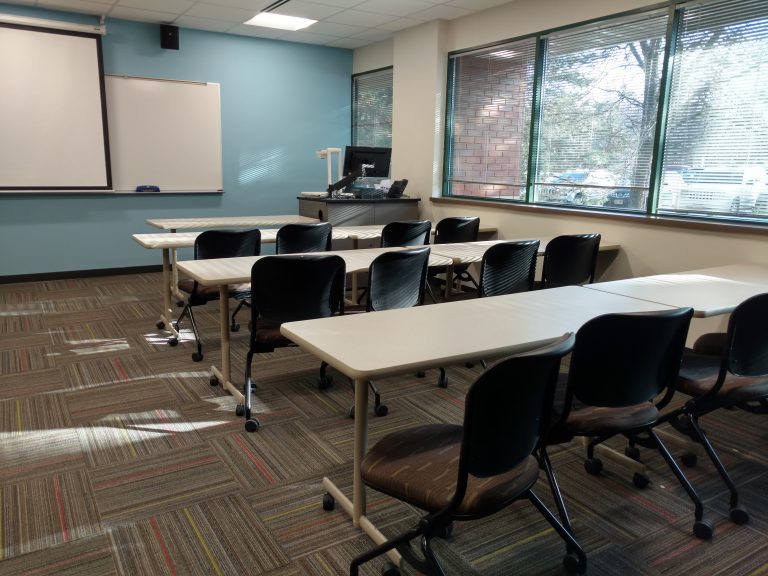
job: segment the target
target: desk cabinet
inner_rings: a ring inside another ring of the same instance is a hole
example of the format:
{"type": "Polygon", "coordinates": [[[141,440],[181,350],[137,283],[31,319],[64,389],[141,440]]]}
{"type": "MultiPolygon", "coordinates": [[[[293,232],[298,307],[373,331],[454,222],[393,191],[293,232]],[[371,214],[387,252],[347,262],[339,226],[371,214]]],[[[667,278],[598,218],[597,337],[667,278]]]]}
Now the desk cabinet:
{"type": "Polygon", "coordinates": [[[329,222],[334,226],[351,226],[383,224],[398,220],[413,220],[418,219],[418,206],[419,198],[374,199],[299,198],[299,215],[310,217],[329,222]]]}

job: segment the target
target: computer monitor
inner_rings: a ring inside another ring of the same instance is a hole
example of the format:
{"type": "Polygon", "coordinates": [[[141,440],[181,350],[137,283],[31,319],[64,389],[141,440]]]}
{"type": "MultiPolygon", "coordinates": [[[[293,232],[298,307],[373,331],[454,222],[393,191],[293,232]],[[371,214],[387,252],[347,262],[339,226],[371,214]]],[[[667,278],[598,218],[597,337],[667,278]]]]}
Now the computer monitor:
{"type": "Polygon", "coordinates": [[[347,146],[345,150],[344,164],[343,171],[345,175],[358,170],[362,171],[362,164],[373,165],[374,167],[365,169],[365,177],[374,177],[387,178],[389,175],[391,156],[391,148],[375,147],[347,146]]]}

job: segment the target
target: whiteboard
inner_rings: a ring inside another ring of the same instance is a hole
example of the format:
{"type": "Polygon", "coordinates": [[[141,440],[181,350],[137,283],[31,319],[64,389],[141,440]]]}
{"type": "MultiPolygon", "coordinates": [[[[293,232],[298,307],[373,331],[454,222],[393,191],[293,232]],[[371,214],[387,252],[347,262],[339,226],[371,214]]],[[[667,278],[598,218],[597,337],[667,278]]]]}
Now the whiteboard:
{"type": "Polygon", "coordinates": [[[222,191],[221,121],[219,84],[107,75],[106,80],[107,110],[113,187],[115,191],[135,191],[137,186],[145,185],[158,186],[161,192],[208,192],[222,191]]]}

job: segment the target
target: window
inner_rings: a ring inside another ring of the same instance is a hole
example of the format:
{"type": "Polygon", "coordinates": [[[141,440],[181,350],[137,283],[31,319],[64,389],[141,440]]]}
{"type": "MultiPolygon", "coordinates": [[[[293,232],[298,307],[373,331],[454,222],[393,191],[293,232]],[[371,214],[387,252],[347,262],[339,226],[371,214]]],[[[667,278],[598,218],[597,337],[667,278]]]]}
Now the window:
{"type": "Polygon", "coordinates": [[[354,75],[352,79],[352,146],[391,147],[392,131],[392,93],[393,71],[391,67],[385,69],[354,75]]]}
{"type": "Polygon", "coordinates": [[[486,196],[519,200],[525,199],[528,165],[528,152],[536,40],[529,39],[450,59],[450,90],[449,113],[454,119],[446,166],[452,194],[486,196]]]}
{"type": "Polygon", "coordinates": [[[444,195],[478,196],[509,201],[693,217],[768,221],[768,4],[763,0],[704,0],[671,6],[562,29],[480,50],[450,55],[449,62],[444,195]]]}

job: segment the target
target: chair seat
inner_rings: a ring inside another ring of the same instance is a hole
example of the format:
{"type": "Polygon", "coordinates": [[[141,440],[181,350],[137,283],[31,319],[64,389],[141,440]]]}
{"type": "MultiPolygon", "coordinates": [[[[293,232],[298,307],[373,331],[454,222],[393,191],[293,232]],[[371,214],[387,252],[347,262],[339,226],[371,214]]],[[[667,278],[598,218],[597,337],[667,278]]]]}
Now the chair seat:
{"type": "MultiPolygon", "coordinates": [[[[650,401],[626,407],[606,407],[574,405],[565,423],[552,432],[548,442],[553,443],[567,442],[575,436],[603,436],[615,434],[652,425],[659,417],[659,410],[650,401]]],[[[557,421],[556,417],[553,421],[557,421]]]]}
{"type": "MultiPolygon", "coordinates": [[[[720,357],[696,353],[686,350],[683,359],[683,364],[679,374],[677,389],[693,397],[699,397],[708,393],[716,382],[720,369],[721,361],[720,357]]],[[[721,388],[715,396],[719,402],[728,405],[757,400],[768,397],[768,377],[746,377],[738,376],[728,373],[721,388]]]]}
{"type": "MultiPolygon", "coordinates": [[[[292,346],[293,342],[280,333],[280,329],[281,323],[270,322],[265,320],[258,320],[256,333],[252,337],[254,342],[264,349],[258,351],[270,351],[276,347],[292,346]]],[[[250,321],[249,323],[249,329],[251,329],[250,321]]]]}
{"type": "MultiPolygon", "coordinates": [[[[389,434],[377,443],[368,453],[362,462],[362,476],[365,483],[375,489],[429,512],[438,511],[446,506],[455,492],[462,435],[462,427],[457,425],[436,424],[418,427],[389,434]]],[[[535,458],[529,456],[520,464],[505,474],[489,478],[478,478],[470,475],[466,495],[454,515],[462,517],[480,517],[495,512],[516,499],[534,484],[538,477],[539,469],[535,458]]]]}

